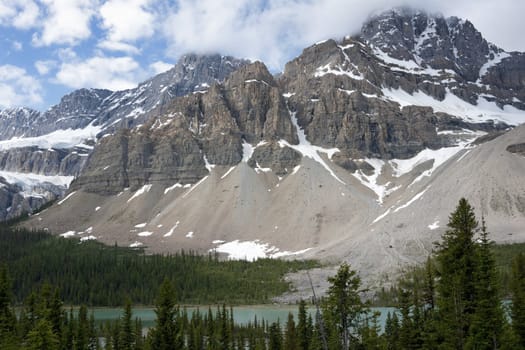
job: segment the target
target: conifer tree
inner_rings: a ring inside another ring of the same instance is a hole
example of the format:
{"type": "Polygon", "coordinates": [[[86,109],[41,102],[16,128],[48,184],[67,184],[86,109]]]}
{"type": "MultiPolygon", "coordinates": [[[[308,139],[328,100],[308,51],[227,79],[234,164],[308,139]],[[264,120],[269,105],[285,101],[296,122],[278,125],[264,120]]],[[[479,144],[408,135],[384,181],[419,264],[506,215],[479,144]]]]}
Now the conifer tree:
{"type": "Polygon", "coordinates": [[[149,341],[152,348],[158,350],[174,350],[182,348],[182,339],[176,327],[176,317],[178,314],[178,309],[176,305],[174,288],[168,280],[165,280],[160,287],[159,295],[157,299],[155,311],[156,315],[156,325],[149,331],[149,341]]]}
{"type": "Polygon", "coordinates": [[[11,283],[6,267],[2,265],[0,267],[0,348],[4,349],[13,348],[14,344],[16,344],[16,338],[15,334],[17,323],[15,314],[11,306],[11,283]]]}
{"type": "Polygon", "coordinates": [[[34,328],[28,333],[26,341],[26,348],[29,350],[59,350],[59,340],[57,336],[53,333],[52,327],[49,321],[45,319],[39,319],[34,328]]]}
{"type": "Polygon", "coordinates": [[[491,249],[491,242],[489,241],[484,219],[482,219],[482,225],[480,241],[477,250],[478,254],[476,274],[476,295],[475,308],[472,319],[466,346],[467,349],[486,350],[501,348],[501,339],[504,328],[504,315],[500,300],[498,283],[494,259],[491,249]]]}
{"type": "Polygon", "coordinates": [[[525,349],[525,254],[521,253],[513,260],[512,271],[511,289],[512,291],[512,304],[511,308],[512,326],[518,345],[521,349],[525,349]]]}
{"type": "Polygon", "coordinates": [[[354,270],[351,270],[349,264],[343,263],[338,270],[335,276],[328,278],[330,285],[328,289],[326,299],[323,305],[325,317],[327,321],[327,326],[329,333],[330,348],[346,350],[354,348],[360,343],[359,336],[360,327],[362,326],[362,316],[366,314],[369,310],[366,304],[361,301],[360,294],[360,278],[354,270]]]}
{"type": "Polygon", "coordinates": [[[298,345],[300,350],[309,350],[309,344],[312,334],[311,322],[311,318],[308,317],[306,307],[306,302],[301,299],[299,303],[298,314],[297,334],[299,341],[298,345]],[[310,324],[308,321],[310,318],[310,324]]]}
{"type": "Polygon", "coordinates": [[[288,317],[285,328],[284,346],[284,350],[299,350],[299,341],[293,314],[290,312],[288,315],[288,317]]]}
{"type": "Polygon", "coordinates": [[[134,328],[132,322],[131,299],[127,298],[125,303],[124,312],[121,318],[120,326],[119,341],[119,345],[121,350],[133,350],[135,347],[135,339],[134,328]]]}
{"type": "Polygon", "coordinates": [[[438,295],[437,304],[440,322],[438,331],[443,339],[442,348],[463,349],[468,335],[472,317],[475,307],[475,294],[476,249],[473,238],[476,229],[478,225],[472,208],[466,199],[462,198],[455,210],[449,217],[448,228],[443,237],[443,242],[439,244],[436,257],[439,265],[439,282],[437,286],[438,295]]]}

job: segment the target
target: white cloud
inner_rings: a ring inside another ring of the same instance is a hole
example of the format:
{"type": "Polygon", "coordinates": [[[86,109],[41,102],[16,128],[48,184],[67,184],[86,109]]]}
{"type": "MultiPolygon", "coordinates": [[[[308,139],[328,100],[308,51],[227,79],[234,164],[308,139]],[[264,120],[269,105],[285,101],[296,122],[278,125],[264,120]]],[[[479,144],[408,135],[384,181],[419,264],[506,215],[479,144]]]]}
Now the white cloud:
{"type": "Polygon", "coordinates": [[[274,69],[282,69],[284,64],[304,48],[320,40],[331,38],[340,38],[346,35],[358,33],[362,24],[371,12],[385,10],[395,6],[408,5],[418,9],[422,8],[431,12],[441,12],[446,16],[455,16],[470,19],[479,30],[490,40],[506,48],[525,50],[525,43],[520,36],[525,30],[525,23],[521,18],[525,10],[525,0],[503,0],[496,2],[492,0],[430,0],[423,2],[419,0],[344,0],[298,0],[294,1],[278,0],[180,0],[177,5],[172,7],[164,22],[163,33],[168,43],[168,52],[173,58],[189,51],[200,52],[219,52],[254,59],[260,59],[274,69]],[[494,25],[497,18],[498,26],[494,25]]]}
{"type": "Polygon", "coordinates": [[[133,45],[121,42],[116,42],[108,40],[105,40],[100,42],[97,46],[102,49],[104,49],[110,51],[122,52],[130,54],[139,54],[140,50],[134,46],[133,45]]]}
{"type": "Polygon", "coordinates": [[[170,69],[173,68],[173,64],[168,63],[161,61],[157,61],[149,65],[151,72],[155,75],[165,72],[170,69]]]}
{"type": "Polygon", "coordinates": [[[2,0],[0,3],[0,25],[8,25],[20,29],[28,29],[36,26],[40,10],[37,4],[31,0],[2,0]]]}
{"type": "Polygon", "coordinates": [[[155,16],[150,5],[152,1],[148,0],[109,0],[104,3],[100,9],[100,15],[102,19],[101,27],[108,31],[108,40],[111,42],[128,42],[152,36],[154,32],[155,16]]]}
{"type": "Polygon", "coordinates": [[[38,60],[40,61],[36,61],[34,65],[40,75],[47,75],[52,69],[56,68],[58,64],[56,61],[52,60],[38,60]]]}
{"type": "Polygon", "coordinates": [[[92,88],[103,88],[113,90],[122,90],[135,87],[140,80],[144,78],[144,74],[140,68],[139,64],[131,57],[112,57],[96,56],[83,61],[75,60],[62,63],[56,76],[56,82],[74,88],[81,88],[85,87],[92,88]]]}
{"type": "Polygon", "coordinates": [[[11,107],[25,105],[37,105],[42,103],[42,88],[39,81],[28,75],[25,69],[11,65],[2,65],[0,68],[0,107],[11,107]]]}
{"type": "Polygon", "coordinates": [[[96,6],[98,5],[98,0],[40,0],[46,7],[46,15],[43,20],[43,25],[42,32],[33,34],[33,44],[37,46],[48,46],[54,44],[60,44],[75,45],[80,41],[89,38],[91,34],[90,22],[95,13],[96,6]]]}

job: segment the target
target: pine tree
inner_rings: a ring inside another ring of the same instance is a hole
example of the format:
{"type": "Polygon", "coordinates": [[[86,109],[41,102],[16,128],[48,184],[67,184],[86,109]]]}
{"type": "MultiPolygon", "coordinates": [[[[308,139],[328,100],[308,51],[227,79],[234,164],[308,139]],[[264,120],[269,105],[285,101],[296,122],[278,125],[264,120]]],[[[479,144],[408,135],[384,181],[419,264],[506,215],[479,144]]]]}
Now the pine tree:
{"type": "Polygon", "coordinates": [[[156,315],[156,325],[149,331],[149,341],[152,348],[158,350],[174,350],[182,348],[182,340],[178,333],[176,326],[176,317],[178,313],[178,309],[175,302],[175,293],[172,284],[167,280],[165,280],[160,287],[159,295],[157,299],[155,311],[156,315]]]}
{"type": "Polygon", "coordinates": [[[299,303],[298,314],[297,334],[299,339],[299,350],[309,350],[309,344],[312,334],[311,323],[311,318],[307,317],[306,302],[301,299],[299,303]],[[308,319],[310,319],[310,323],[309,324],[308,319]]]}
{"type": "Polygon", "coordinates": [[[119,340],[120,350],[131,350],[135,348],[135,336],[132,321],[131,301],[128,297],[125,303],[124,312],[121,318],[120,327],[119,340]]]}
{"type": "Polygon", "coordinates": [[[278,322],[274,322],[270,325],[269,330],[269,334],[268,349],[271,350],[281,350],[282,348],[282,338],[281,327],[279,323],[278,322]]]}
{"type": "Polygon", "coordinates": [[[329,331],[330,348],[346,350],[355,347],[360,343],[359,336],[360,327],[362,326],[362,316],[366,314],[369,310],[367,306],[361,301],[360,294],[360,278],[354,270],[351,270],[349,264],[343,263],[338,270],[335,276],[328,278],[330,285],[328,289],[326,299],[323,305],[325,318],[327,321],[327,327],[329,331]]]}
{"type": "Polygon", "coordinates": [[[291,312],[288,315],[288,317],[285,328],[284,349],[285,350],[299,350],[299,341],[297,332],[293,315],[291,312]]]}
{"type": "Polygon", "coordinates": [[[40,319],[37,323],[34,328],[28,334],[26,340],[26,349],[31,350],[59,350],[59,340],[57,336],[53,333],[52,327],[49,321],[45,319],[40,319]]]}
{"type": "Polygon", "coordinates": [[[472,320],[466,345],[466,349],[487,350],[500,348],[502,335],[504,328],[504,315],[499,296],[499,289],[494,259],[491,250],[491,243],[488,238],[488,234],[486,230],[484,219],[483,220],[480,241],[478,249],[478,259],[476,274],[476,296],[475,309],[472,316],[472,320]]]}
{"type": "Polygon", "coordinates": [[[399,345],[400,331],[400,327],[398,318],[396,312],[392,314],[388,311],[387,318],[385,324],[384,336],[386,344],[386,350],[395,350],[400,349],[399,345]]]}
{"type": "Polygon", "coordinates": [[[436,300],[439,314],[439,323],[438,330],[443,340],[442,348],[463,349],[468,334],[475,305],[475,293],[476,249],[473,238],[476,229],[478,225],[472,208],[466,199],[462,198],[455,210],[449,217],[448,229],[443,237],[443,242],[439,244],[436,257],[439,265],[439,282],[437,286],[438,296],[436,300]]]}
{"type": "Polygon", "coordinates": [[[525,349],[525,254],[521,253],[513,260],[512,271],[511,289],[512,293],[512,304],[511,308],[512,326],[518,345],[521,349],[525,349]]]}

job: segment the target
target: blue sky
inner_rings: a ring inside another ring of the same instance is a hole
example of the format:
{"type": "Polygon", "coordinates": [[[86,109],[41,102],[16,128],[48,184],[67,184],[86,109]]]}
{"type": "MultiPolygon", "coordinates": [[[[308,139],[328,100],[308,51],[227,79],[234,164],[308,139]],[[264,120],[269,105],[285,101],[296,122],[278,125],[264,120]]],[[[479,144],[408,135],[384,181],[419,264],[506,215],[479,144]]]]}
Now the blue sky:
{"type": "Polygon", "coordinates": [[[525,11],[525,0],[426,0],[389,1],[385,0],[137,0],[0,0],[0,107],[29,106],[42,111],[59,102],[61,96],[75,89],[88,87],[118,90],[134,87],[137,83],[170,68],[179,56],[187,52],[215,52],[264,61],[272,71],[278,71],[305,47],[320,40],[356,33],[371,12],[378,11],[394,6],[409,5],[426,10],[470,19],[488,40],[505,49],[525,51],[525,42],[521,37],[525,27],[521,17],[525,11]]]}

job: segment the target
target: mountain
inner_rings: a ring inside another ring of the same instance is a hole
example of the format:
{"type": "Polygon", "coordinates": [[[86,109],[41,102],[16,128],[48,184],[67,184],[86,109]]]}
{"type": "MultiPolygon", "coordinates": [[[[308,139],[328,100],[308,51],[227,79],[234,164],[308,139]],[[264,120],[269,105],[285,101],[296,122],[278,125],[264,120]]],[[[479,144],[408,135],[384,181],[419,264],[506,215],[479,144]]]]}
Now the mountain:
{"type": "MultiPolygon", "coordinates": [[[[370,285],[391,281],[398,268],[424,260],[445,229],[448,216],[461,196],[467,197],[487,221],[492,238],[500,242],[525,241],[525,160],[523,153],[525,110],[525,66],[522,53],[509,53],[487,42],[470,22],[403,8],[380,13],[366,21],[359,35],[321,42],[310,46],[285,66],[283,73],[273,77],[264,64],[214,56],[221,69],[206,70],[224,75],[210,76],[200,72],[199,55],[164,74],[142,84],[133,91],[105,94],[90,89],[91,100],[101,99],[100,104],[74,108],[94,117],[72,136],[94,132],[91,142],[76,141],[88,156],[78,168],[67,194],[61,201],[29,220],[26,226],[47,228],[66,237],[78,236],[161,252],[190,249],[205,253],[212,249],[235,258],[300,256],[320,258],[328,262],[350,261],[370,285]],[[196,84],[195,76],[207,76],[209,82],[196,84]]],[[[15,140],[30,147],[27,137],[15,140]]],[[[315,274],[320,281],[328,270],[315,274]]]]}
{"type": "Polygon", "coordinates": [[[9,219],[17,216],[22,212],[32,212],[46,202],[62,197],[72,179],[79,175],[97,139],[124,128],[131,128],[148,120],[151,114],[160,114],[166,104],[178,96],[205,91],[210,85],[223,80],[232,72],[249,62],[228,56],[188,54],[182,57],[173,68],[150,79],[129,90],[112,92],[108,90],[92,89],[83,89],[77,90],[63,97],[59,104],[42,113],[26,108],[16,108],[0,111],[0,177],[9,178],[12,184],[26,188],[20,193],[24,199],[20,204],[12,199],[17,197],[7,196],[4,201],[0,201],[0,219],[9,219]],[[26,181],[28,173],[39,175],[40,181],[26,181]],[[40,183],[55,184],[41,189],[40,183]]]}

